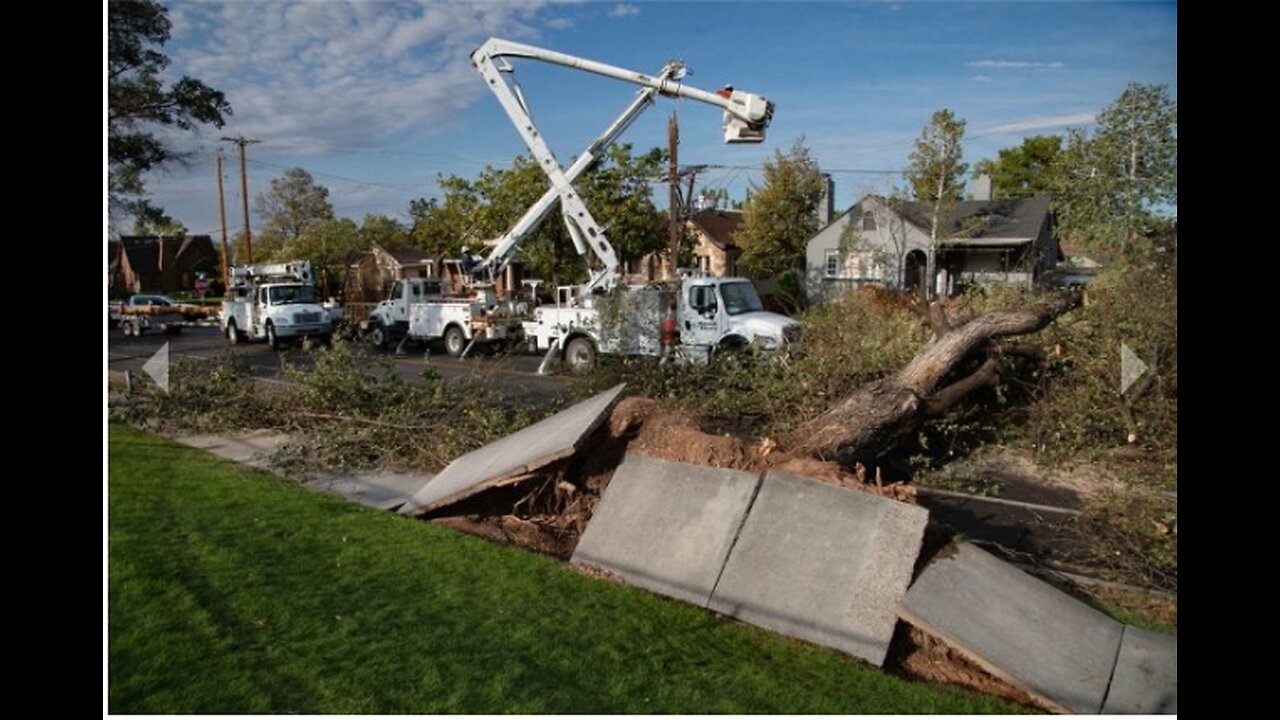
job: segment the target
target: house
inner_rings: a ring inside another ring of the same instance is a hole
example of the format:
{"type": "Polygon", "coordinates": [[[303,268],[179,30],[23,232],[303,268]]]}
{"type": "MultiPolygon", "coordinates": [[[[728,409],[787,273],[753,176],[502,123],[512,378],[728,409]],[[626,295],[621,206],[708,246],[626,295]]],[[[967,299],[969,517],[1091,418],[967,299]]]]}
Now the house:
{"type": "Polygon", "coordinates": [[[940,223],[940,237],[931,262],[930,204],[868,195],[808,241],[806,255],[806,290],[811,301],[821,301],[862,285],[876,285],[902,290],[926,287],[933,293],[952,294],[969,285],[1000,283],[1032,286],[1061,259],[1048,195],[1020,199],[960,201],[950,206],[947,217],[940,223]]]}
{"type": "MultiPolygon", "coordinates": [[[[462,288],[465,282],[461,262],[455,259],[436,258],[420,248],[410,246],[384,247],[376,243],[348,270],[343,301],[355,303],[373,303],[384,299],[388,290],[395,281],[411,278],[439,278],[454,289],[462,288]]],[[[524,276],[524,263],[518,252],[495,281],[495,291],[499,297],[509,297],[520,289],[524,276]]]]}
{"type": "MultiPolygon", "coordinates": [[[[690,243],[694,266],[704,274],[715,277],[734,277],[739,275],[738,261],[741,251],[734,241],[734,237],[742,225],[743,213],[737,210],[729,210],[707,207],[696,212],[684,222],[685,237],[690,243]]],[[[667,252],[655,252],[626,262],[622,269],[627,281],[633,283],[643,283],[663,279],[667,269],[667,252]]]]}
{"type": "Polygon", "coordinates": [[[344,300],[348,302],[374,302],[383,299],[387,290],[394,281],[414,277],[438,277],[436,260],[422,249],[408,245],[386,248],[375,242],[349,270],[345,283],[344,300]]]}
{"type": "Polygon", "coordinates": [[[122,236],[116,241],[108,241],[108,289],[114,294],[165,293],[193,290],[198,277],[220,277],[221,258],[208,235],[167,236],[122,236]]]}

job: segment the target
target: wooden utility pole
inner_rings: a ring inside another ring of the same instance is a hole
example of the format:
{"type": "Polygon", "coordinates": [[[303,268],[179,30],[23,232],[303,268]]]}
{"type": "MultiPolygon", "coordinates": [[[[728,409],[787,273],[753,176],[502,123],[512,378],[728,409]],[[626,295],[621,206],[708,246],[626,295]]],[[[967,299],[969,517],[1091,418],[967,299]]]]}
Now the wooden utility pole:
{"type": "Polygon", "coordinates": [[[668,127],[669,166],[669,255],[670,263],[667,269],[666,278],[671,279],[675,278],[677,274],[678,257],[681,234],[679,217],[680,213],[680,204],[678,161],[678,152],[679,134],[677,117],[674,112],[669,118],[668,127]]]}
{"type": "Polygon", "coordinates": [[[259,142],[258,140],[249,139],[242,136],[235,137],[223,137],[222,139],[237,145],[239,149],[239,157],[243,218],[245,238],[246,254],[245,263],[252,263],[252,245],[247,188],[246,149],[247,145],[259,142]]]}
{"type": "Polygon", "coordinates": [[[222,257],[221,267],[225,293],[230,288],[229,269],[230,249],[229,251],[223,185],[223,176],[222,153],[220,149],[215,153],[218,203],[221,227],[222,257]]]}

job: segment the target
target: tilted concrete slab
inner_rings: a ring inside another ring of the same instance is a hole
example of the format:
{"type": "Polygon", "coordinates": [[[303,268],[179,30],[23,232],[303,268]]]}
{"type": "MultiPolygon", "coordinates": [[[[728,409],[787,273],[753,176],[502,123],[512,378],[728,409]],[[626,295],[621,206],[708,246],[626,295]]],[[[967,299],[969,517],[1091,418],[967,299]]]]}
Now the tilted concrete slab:
{"type": "Polygon", "coordinates": [[[1108,714],[1177,714],[1177,637],[1126,625],[1103,711],[1108,714]]]}
{"type": "Polygon", "coordinates": [[[882,666],[896,625],[896,604],[908,587],[929,514],[922,508],[772,470],[766,476],[710,601],[710,609],[786,635],[837,649],[882,666]]]}
{"type": "Polygon", "coordinates": [[[599,566],[642,588],[702,606],[706,606],[759,484],[759,474],[686,464],[629,453],[613,476],[572,556],[573,564],[599,566]]]}
{"type": "Polygon", "coordinates": [[[265,430],[222,434],[203,434],[180,437],[176,440],[183,444],[208,451],[223,458],[261,468],[268,467],[271,458],[279,448],[289,441],[290,437],[286,434],[265,430]]]}
{"type": "Polygon", "coordinates": [[[898,607],[901,618],[939,637],[989,671],[1023,689],[1053,709],[1069,713],[1100,713],[1121,641],[1123,625],[1044,582],[965,542],[945,550],[924,569],[898,607]]]}
{"type": "Polygon", "coordinates": [[[386,471],[368,473],[322,474],[308,477],[304,483],[307,487],[338,495],[359,504],[382,510],[393,510],[405,503],[434,476],[427,474],[401,473],[386,471]]]}
{"type": "Polygon", "coordinates": [[[552,462],[571,455],[608,415],[626,385],[621,384],[506,437],[457,458],[402,506],[399,513],[410,515],[421,514],[464,499],[489,488],[500,486],[514,477],[531,472],[552,462]]]}

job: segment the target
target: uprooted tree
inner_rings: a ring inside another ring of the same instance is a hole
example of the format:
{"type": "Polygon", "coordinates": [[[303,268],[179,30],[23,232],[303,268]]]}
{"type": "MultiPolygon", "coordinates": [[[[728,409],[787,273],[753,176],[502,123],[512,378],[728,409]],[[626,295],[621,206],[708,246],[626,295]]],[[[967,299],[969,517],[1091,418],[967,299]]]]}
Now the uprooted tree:
{"type": "Polygon", "coordinates": [[[941,304],[935,303],[928,308],[927,317],[936,334],[932,341],[899,371],[858,387],[827,411],[778,439],[780,448],[790,453],[840,461],[848,466],[857,461],[867,462],[895,445],[901,438],[927,421],[943,415],[973,391],[996,383],[1004,355],[1035,353],[1035,348],[999,343],[1001,339],[1034,333],[1048,325],[1055,318],[1080,304],[1081,296],[1075,292],[1052,297],[1034,308],[995,310],[954,325],[941,304]]]}

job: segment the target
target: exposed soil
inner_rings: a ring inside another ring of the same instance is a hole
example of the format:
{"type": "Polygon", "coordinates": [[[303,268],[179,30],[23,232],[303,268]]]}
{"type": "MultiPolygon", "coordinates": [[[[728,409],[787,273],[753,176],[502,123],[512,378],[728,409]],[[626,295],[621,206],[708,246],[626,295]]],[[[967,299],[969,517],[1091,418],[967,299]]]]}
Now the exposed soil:
{"type": "Polygon", "coordinates": [[[851,474],[836,464],[780,452],[771,440],[754,441],[737,436],[704,432],[692,416],[663,410],[657,402],[646,398],[634,397],[621,400],[608,417],[573,456],[547,466],[514,484],[491,489],[426,515],[433,521],[504,544],[511,544],[568,560],[614,472],[627,452],[638,452],[658,458],[706,466],[758,472],[775,469],[831,484],[915,503],[915,489],[905,485],[868,482],[863,467],[851,474]]]}
{"type": "Polygon", "coordinates": [[[1035,710],[1048,710],[1027,693],[977,666],[948,645],[925,632],[904,622],[898,624],[885,665],[887,670],[921,681],[955,684],[979,692],[991,695],[1035,710]]]}

